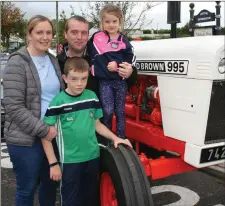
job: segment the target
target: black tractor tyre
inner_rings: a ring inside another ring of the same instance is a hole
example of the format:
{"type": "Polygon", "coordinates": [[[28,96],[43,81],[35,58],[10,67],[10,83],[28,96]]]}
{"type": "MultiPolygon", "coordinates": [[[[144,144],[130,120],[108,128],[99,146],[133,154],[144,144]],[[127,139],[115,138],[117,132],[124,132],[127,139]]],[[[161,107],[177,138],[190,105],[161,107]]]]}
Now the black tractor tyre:
{"type": "Polygon", "coordinates": [[[118,206],[154,206],[150,188],[150,184],[147,177],[142,164],[138,156],[135,151],[131,148],[123,145],[118,145],[118,148],[116,150],[112,145],[108,147],[101,147],[100,165],[101,171],[100,176],[104,172],[108,172],[108,173],[112,180],[113,185],[115,189],[118,206]]]}
{"type": "Polygon", "coordinates": [[[108,147],[100,146],[100,185],[101,183],[101,176],[104,172],[108,173],[112,181],[115,190],[118,206],[138,206],[137,201],[135,194],[134,188],[133,187],[132,178],[127,167],[124,167],[124,162],[120,160],[124,159],[123,158],[122,155],[119,150],[114,148],[113,146],[108,147]]]}
{"type": "Polygon", "coordinates": [[[127,150],[129,154],[132,159],[136,169],[139,176],[139,179],[141,183],[142,187],[142,193],[144,198],[145,204],[145,205],[152,206],[154,205],[152,196],[150,187],[151,189],[150,183],[143,166],[138,155],[137,154],[134,150],[128,147],[127,150]]]}
{"type": "Polygon", "coordinates": [[[140,179],[138,172],[138,171],[135,164],[134,163],[132,158],[128,152],[128,148],[123,146],[124,145],[119,145],[118,148],[120,151],[122,155],[122,159],[124,167],[127,167],[132,178],[132,187],[133,187],[135,191],[135,195],[137,199],[137,205],[140,206],[148,206],[150,205],[146,205],[145,202],[143,194],[142,187],[140,179]]]}

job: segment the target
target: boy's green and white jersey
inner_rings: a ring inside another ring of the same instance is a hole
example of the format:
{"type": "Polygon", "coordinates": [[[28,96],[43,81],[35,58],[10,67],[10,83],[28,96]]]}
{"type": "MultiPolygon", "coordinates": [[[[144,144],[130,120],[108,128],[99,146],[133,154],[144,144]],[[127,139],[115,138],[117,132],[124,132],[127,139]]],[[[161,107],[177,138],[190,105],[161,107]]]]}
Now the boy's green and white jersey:
{"type": "Polygon", "coordinates": [[[60,155],[60,159],[61,163],[77,163],[87,161],[99,157],[99,148],[96,136],[95,129],[95,120],[102,117],[102,110],[98,99],[95,93],[89,90],[85,89],[81,95],[77,96],[73,96],[63,91],[54,98],[50,104],[47,110],[44,120],[47,124],[56,126],[58,134],[56,138],[59,151],[60,155]]]}

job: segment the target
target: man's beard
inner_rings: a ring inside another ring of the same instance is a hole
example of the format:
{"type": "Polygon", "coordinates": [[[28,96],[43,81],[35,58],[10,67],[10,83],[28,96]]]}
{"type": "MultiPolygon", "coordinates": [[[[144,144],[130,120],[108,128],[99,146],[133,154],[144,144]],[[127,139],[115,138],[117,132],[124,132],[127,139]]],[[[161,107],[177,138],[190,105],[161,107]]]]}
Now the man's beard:
{"type": "Polygon", "coordinates": [[[80,53],[84,52],[84,51],[86,47],[86,45],[81,48],[77,48],[73,47],[70,48],[76,53],[80,53]]]}

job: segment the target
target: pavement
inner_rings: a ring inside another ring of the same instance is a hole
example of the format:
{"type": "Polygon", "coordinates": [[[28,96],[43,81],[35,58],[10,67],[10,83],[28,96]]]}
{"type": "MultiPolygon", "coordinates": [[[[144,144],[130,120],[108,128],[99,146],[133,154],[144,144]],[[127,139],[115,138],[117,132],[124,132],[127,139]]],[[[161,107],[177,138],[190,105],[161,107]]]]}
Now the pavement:
{"type": "MultiPolygon", "coordinates": [[[[152,193],[155,206],[225,206],[225,195],[224,197],[225,186],[224,165],[218,165],[213,167],[208,168],[207,167],[208,171],[204,169],[175,175],[162,179],[151,181],[149,181],[152,193]]],[[[9,157],[6,145],[3,141],[1,144],[1,206],[11,206],[15,205],[14,201],[15,193],[15,188],[16,184],[15,177],[9,157]]],[[[34,206],[38,206],[38,193],[36,189],[34,200],[34,206]]],[[[59,194],[56,205],[59,206],[59,194]]]]}
{"type": "MultiPolygon", "coordinates": [[[[155,206],[225,206],[225,198],[224,194],[225,188],[225,179],[221,179],[204,172],[198,170],[194,171],[171,176],[166,178],[152,181],[149,181],[150,183],[153,199],[155,206]]],[[[15,175],[12,169],[8,168],[1,168],[1,175],[2,179],[1,184],[1,206],[14,206],[15,186],[15,175]]],[[[34,206],[38,206],[38,193],[36,189],[34,200],[34,206]]],[[[56,206],[59,206],[59,195],[56,206]]]]}

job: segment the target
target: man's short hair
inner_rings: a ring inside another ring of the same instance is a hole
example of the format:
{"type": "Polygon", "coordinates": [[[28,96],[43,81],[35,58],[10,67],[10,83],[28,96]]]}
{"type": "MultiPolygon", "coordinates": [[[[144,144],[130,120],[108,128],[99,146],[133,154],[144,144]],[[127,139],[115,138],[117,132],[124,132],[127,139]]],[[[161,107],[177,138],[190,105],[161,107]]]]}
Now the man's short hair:
{"type": "Polygon", "coordinates": [[[89,65],[87,61],[81,57],[71,57],[70,59],[69,57],[65,63],[64,70],[64,74],[67,76],[69,72],[69,71],[73,70],[75,73],[75,71],[78,72],[84,72],[89,71],[89,65]]]}
{"type": "Polygon", "coordinates": [[[64,29],[67,34],[68,29],[69,31],[69,26],[68,25],[70,20],[74,20],[88,24],[90,23],[83,17],[78,15],[75,15],[71,17],[66,21],[65,28],[64,29]]]}

